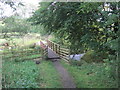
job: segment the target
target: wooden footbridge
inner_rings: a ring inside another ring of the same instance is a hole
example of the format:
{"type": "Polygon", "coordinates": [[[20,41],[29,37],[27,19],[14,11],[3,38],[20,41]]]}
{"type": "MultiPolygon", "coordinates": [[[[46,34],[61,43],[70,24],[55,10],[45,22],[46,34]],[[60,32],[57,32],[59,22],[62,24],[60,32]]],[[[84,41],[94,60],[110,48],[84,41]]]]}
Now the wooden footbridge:
{"type": "Polygon", "coordinates": [[[60,59],[60,58],[66,61],[68,61],[69,60],[70,50],[65,48],[62,48],[60,45],[53,42],[49,40],[45,41],[48,43],[44,43],[43,41],[40,41],[40,45],[43,50],[43,55],[47,57],[49,59],[60,59]]]}
{"type": "Polygon", "coordinates": [[[53,64],[58,72],[59,72],[59,75],[61,79],[61,83],[64,89],[65,88],[76,88],[76,86],[74,82],[73,77],[71,77],[67,71],[60,63],[57,59],[61,59],[60,58],[66,61],[68,61],[69,60],[70,50],[65,48],[63,48],[59,45],[51,41],[47,40],[46,42],[48,42],[46,44],[41,41],[40,40],[40,45],[43,51],[43,55],[46,56],[47,56],[48,59],[56,60],[56,62],[53,62],[53,64]]]}

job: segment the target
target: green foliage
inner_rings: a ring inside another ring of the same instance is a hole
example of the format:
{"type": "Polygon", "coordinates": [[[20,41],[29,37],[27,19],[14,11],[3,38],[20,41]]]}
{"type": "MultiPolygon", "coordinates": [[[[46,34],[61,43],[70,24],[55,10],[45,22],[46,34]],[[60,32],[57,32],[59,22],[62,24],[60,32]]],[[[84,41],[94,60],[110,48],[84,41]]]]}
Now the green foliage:
{"type": "Polygon", "coordinates": [[[67,63],[63,61],[60,62],[63,64],[63,65],[73,77],[74,80],[77,87],[78,88],[118,88],[118,83],[116,79],[115,80],[113,75],[115,75],[114,69],[111,64],[108,64],[107,62],[103,64],[104,63],[84,63],[80,66],[72,65],[67,63]]]}
{"type": "Polygon", "coordinates": [[[2,88],[58,88],[62,87],[60,81],[59,74],[58,76],[57,72],[53,66],[52,62],[47,61],[43,61],[38,65],[35,64],[35,62],[29,60],[29,61],[20,62],[18,63],[14,62],[14,60],[10,61],[8,60],[4,62],[2,68],[3,66],[2,73],[2,88]]]}
{"type": "Polygon", "coordinates": [[[87,51],[85,55],[80,59],[83,60],[89,63],[94,62],[102,62],[100,61],[104,62],[101,60],[108,58],[108,54],[104,52],[96,52],[92,50],[91,51],[87,51]]]}
{"type": "MultiPolygon", "coordinates": [[[[33,23],[34,24],[36,24],[43,25],[46,31],[46,32],[54,34],[56,39],[57,38],[60,39],[61,42],[69,48],[71,49],[71,52],[76,54],[77,53],[88,51],[84,57],[84,60],[88,62],[97,62],[101,61],[104,62],[103,59],[108,59],[110,63],[112,61],[117,64],[113,64],[114,69],[115,68],[118,68],[117,62],[118,50],[119,42],[118,42],[120,34],[119,25],[120,21],[119,16],[120,3],[114,2],[106,2],[108,3],[100,2],[94,2],[96,3],[88,2],[63,2],[52,2],[50,3],[42,3],[41,7],[38,9],[30,19],[33,23]],[[107,11],[106,5],[105,7],[106,4],[109,5],[107,11]],[[89,50],[94,50],[94,52],[90,52],[89,50]],[[82,47],[82,51],[81,49],[82,47]]],[[[116,72],[118,71],[116,70],[115,70],[116,72]]],[[[115,73],[116,75],[118,74],[116,73],[115,73]]]]}
{"type": "Polygon", "coordinates": [[[29,44],[29,48],[35,48],[35,44],[34,43],[30,45],[29,44]]]}
{"type": "MultiPolygon", "coordinates": [[[[88,50],[89,48],[95,50],[100,51],[104,50],[105,51],[111,50],[111,48],[108,47],[110,46],[105,46],[105,44],[109,41],[114,40],[112,39],[117,39],[118,25],[118,17],[119,19],[118,12],[119,10],[117,9],[118,3],[109,3],[110,5],[110,9],[113,11],[104,11],[105,7],[103,7],[105,3],[101,2],[103,3],[94,2],[96,3],[75,3],[77,2],[71,3],[53,2],[51,3],[40,3],[41,7],[34,13],[33,17],[30,18],[31,22],[32,20],[34,24],[40,24],[44,26],[46,31],[49,33],[53,33],[60,39],[61,37],[61,41],[64,43],[68,43],[64,45],[66,45],[75,53],[80,51],[81,47],[85,50],[88,50]]],[[[111,52],[113,51],[109,51],[111,52]]]]}
{"type": "Polygon", "coordinates": [[[84,63],[86,62],[83,60],[78,61],[76,60],[70,60],[69,63],[74,66],[75,65],[76,66],[80,66],[84,63]]]}
{"type": "Polygon", "coordinates": [[[38,78],[39,74],[39,71],[37,67],[34,63],[33,61],[28,61],[17,63],[7,60],[9,61],[4,61],[2,69],[3,73],[2,71],[2,87],[5,88],[39,88],[39,84],[40,83],[36,82],[38,78]]]}
{"type": "Polygon", "coordinates": [[[43,26],[41,25],[32,25],[29,31],[31,33],[38,33],[42,36],[48,35],[47,34],[47,32],[45,31],[43,26]]]}
{"type": "Polygon", "coordinates": [[[5,51],[5,54],[9,52],[8,56],[7,54],[3,56],[2,61],[3,59],[2,70],[2,88],[58,88],[62,87],[60,80],[59,74],[57,74],[57,72],[55,68],[54,67],[53,63],[50,61],[41,60],[39,57],[41,56],[41,55],[40,51],[39,54],[35,54],[36,52],[37,51],[33,52],[30,52],[17,54],[19,53],[15,52],[19,50],[13,50],[10,54],[10,51],[5,51]],[[40,62],[40,64],[35,64],[35,62],[30,60],[33,60],[35,58],[39,58],[40,62]],[[10,58],[7,57],[12,55],[19,55],[16,57],[12,58],[8,57],[10,58]],[[20,56],[21,54],[25,56],[20,56]],[[28,55],[30,56],[27,56],[28,55]]]}
{"type": "Polygon", "coordinates": [[[15,17],[11,16],[13,17],[9,17],[3,20],[4,26],[2,28],[2,32],[4,36],[2,37],[6,38],[10,37],[8,33],[14,34],[16,32],[20,34],[18,35],[22,35],[21,36],[27,33],[28,33],[28,31],[30,28],[30,24],[28,23],[23,19],[19,19],[15,17]]]}

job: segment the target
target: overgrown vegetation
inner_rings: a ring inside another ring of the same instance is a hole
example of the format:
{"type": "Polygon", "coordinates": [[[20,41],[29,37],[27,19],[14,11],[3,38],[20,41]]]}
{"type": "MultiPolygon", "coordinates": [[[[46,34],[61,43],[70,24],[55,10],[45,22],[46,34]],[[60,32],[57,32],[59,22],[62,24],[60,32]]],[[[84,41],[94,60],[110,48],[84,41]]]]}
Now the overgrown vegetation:
{"type": "MultiPolygon", "coordinates": [[[[45,2],[41,3],[40,4],[41,7],[40,7],[29,20],[33,22],[33,24],[37,25],[43,25],[45,29],[48,33],[54,34],[55,38],[57,38],[59,39],[58,43],[60,42],[71,50],[71,54],[77,54],[85,52],[86,53],[84,57],[82,59],[87,62],[94,66],[92,63],[95,62],[104,64],[105,60],[111,65],[114,70],[109,67],[107,68],[113,70],[111,74],[113,73],[115,74],[116,82],[118,82],[118,62],[119,64],[118,53],[119,52],[118,48],[120,37],[119,38],[120,33],[119,26],[120,21],[119,16],[120,3],[114,2],[93,2],[95,3],[89,2],[64,2],[66,3],[60,2],[43,3],[45,2]]],[[[101,68],[100,71],[103,75],[102,71],[105,68],[101,68]]],[[[104,78],[106,77],[105,75],[104,78]]]]}
{"type": "Polygon", "coordinates": [[[39,76],[39,72],[40,72],[38,68],[34,62],[32,61],[26,61],[17,63],[13,61],[8,60],[3,62],[2,71],[2,88],[39,88],[39,82],[37,82],[37,80],[39,76]]]}
{"type": "MultiPolygon", "coordinates": [[[[87,50],[92,49],[102,51],[100,50],[108,51],[108,49],[110,53],[115,53],[112,46],[110,45],[113,45],[113,42],[117,44],[118,36],[117,36],[119,33],[118,29],[119,17],[119,3],[96,3],[98,2],[92,3],[79,3],[75,2],[73,3],[69,2],[69,3],[58,2],[44,3],[43,2],[39,4],[41,6],[34,14],[30,19],[35,24],[40,24],[44,26],[46,31],[49,33],[54,33],[55,36],[56,34],[56,38],[57,38],[69,46],[75,53],[81,49],[82,47],[87,50]]],[[[116,47],[117,50],[117,45],[116,47]]]]}
{"type": "Polygon", "coordinates": [[[59,76],[52,63],[53,62],[42,60],[40,53],[39,49],[35,50],[34,49],[30,50],[23,50],[26,52],[22,53],[19,53],[24,51],[20,49],[17,50],[7,51],[2,52],[4,53],[3,59],[2,70],[2,88],[57,88],[61,87],[61,84],[59,76]],[[34,59],[38,59],[40,60],[40,64],[36,64],[34,60],[34,59]],[[17,57],[14,56],[17,55],[17,57]]]}
{"type": "MultiPolygon", "coordinates": [[[[97,2],[93,3],[89,2],[90,3],[84,2],[54,2],[41,2],[39,9],[35,11],[33,16],[27,20],[23,18],[18,15],[14,15],[10,17],[5,17],[1,19],[0,24],[0,50],[4,53],[3,60],[3,68],[2,72],[3,76],[2,82],[3,84],[3,88],[39,88],[37,87],[46,88],[55,88],[61,87],[59,76],[53,66],[51,62],[42,60],[40,64],[36,65],[32,60],[41,57],[41,53],[40,48],[35,46],[36,41],[37,43],[41,39],[47,39],[50,34],[52,36],[51,40],[68,48],[71,50],[71,54],[85,53],[85,54],[80,61],[74,61],[70,60],[70,64],[62,63],[68,70],[73,77],[78,88],[114,88],[118,87],[118,83],[119,79],[118,74],[118,64],[120,63],[118,54],[120,49],[119,47],[120,37],[119,38],[120,32],[119,27],[120,19],[119,15],[120,3],[114,2],[97,2]],[[17,53],[23,51],[23,48],[31,49],[23,53],[17,53]],[[9,46],[4,46],[6,42],[9,46]]],[[[17,3],[13,0],[9,1],[5,0],[1,0],[0,3],[9,5],[14,12],[20,6],[24,6],[24,4],[18,0],[17,3]]],[[[3,13],[1,10],[1,17],[3,13]]]]}
{"type": "Polygon", "coordinates": [[[82,63],[78,61],[75,61],[70,64],[66,63],[67,62],[61,61],[61,62],[63,65],[73,77],[73,78],[75,82],[77,87],[80,88],[117,88],[118,86],[118,81],[117,83],[115,77],[116,77],[114,72],[113,72],[115,69],[112,64],[113,64],[112,62],[110,63],[106,60],[105,62],[107,63],[83,63],[81,66],[79,63],[82,63]],[[78,64],[80,65],[79,67],[78,64]]]}

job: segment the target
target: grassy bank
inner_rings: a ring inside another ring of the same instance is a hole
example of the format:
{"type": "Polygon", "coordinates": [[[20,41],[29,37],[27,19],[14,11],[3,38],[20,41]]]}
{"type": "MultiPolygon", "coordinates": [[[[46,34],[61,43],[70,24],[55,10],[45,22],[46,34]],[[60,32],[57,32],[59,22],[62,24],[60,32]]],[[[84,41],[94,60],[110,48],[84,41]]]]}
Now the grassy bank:
{"type": "Polygon", "coordinates": [[[106,67],[101,63],[96,63],[98,64],[92,63],[94,64],[89,64],[87,63],[80,66],[72,65],[69,64],[62,60],[61,62],[63,65],[69,72],[73,77],[74,80],[78,88],[117,88],[117,81],[113,79],[115,78],[111,77],[110,78],[110,73],[105,70],[106,67]]]}

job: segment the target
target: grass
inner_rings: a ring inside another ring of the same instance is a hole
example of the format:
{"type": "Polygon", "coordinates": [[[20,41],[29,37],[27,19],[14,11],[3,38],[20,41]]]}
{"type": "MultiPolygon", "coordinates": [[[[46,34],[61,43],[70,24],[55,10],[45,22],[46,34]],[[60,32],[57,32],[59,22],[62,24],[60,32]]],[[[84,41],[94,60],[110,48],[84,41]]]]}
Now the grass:
{"type": "Polygon", "coordinates": [[[32,38],[24,38],[26,39],[20,38],[17,38],[13,39],[16,44],[20,46],[27,46],[37,42],[41,40],[40,39],[32,38]]]}
{"type": "Polygon", "coordinates": [[[102,63],[92,64],[87,64],[89,63],[84,64],[81,66],[71,65],[62,60],[61,63],[69,72],[73,77],[76,84],[78,88],[117,88],[117,83],[112,77],[108,77],[110,76],[109,74],[105,69],[104,65],[102,63]]]}
{"type": "Polygon", "coordinates": [[[4,49],[3,53],[0,54],[3,54],[3,59],[13,59],[17,61],[23,60],[21,61],[26,60],[32,60],[32,59],[41,57],[41,56],[40,52],[41,54],[40,49],[35,49],[37,50],[33,49],[30,49],[32,50],[28,49],[25,50],[23,49],[18,49],[14,50],[10,50],[6,51],[8,50],[5,51],[4,49]],[[22,51],[24,50],[24,52],[22,51]]]}
{"type": "Polygon", "coordinates": [[[37,78],[39,75],[39,71],[36,65],[33,61],[29,61],[21,62],[17,63],[13,61],[8,61],[10,60],[6,61],[3,63],[2,70],[2,82],[3,88],[37,88],[39,87],[39,83],[35,81],[38,79],[37,78]]]}
{"type": "Polygon", "coordinates": [[[56,73],[58,73],[54,67],[53,63],[50,61],[46,61],[41,59],[40,64],[36,64],[33,60],[35,58],[41,57],[41,51],[38,50],[37,53],[35,51],[27,53],[19,53],[18,56],[13,58],[9,58],[12,56],[16,55],[18,50],[18,52],[21,50],[19,49],[15,51],[17,52],[16,53],[14,52],[15,53],[5,51],[6,54],[7,52],[7,55],[4,55],[2,59],[3,59],[2,62],[3,60],[2,69],[2,87],[5,88],[58,88],[62,87],[60,80],[59,74],[56,73]],[[20,56],[22,55],[24,54],[24,56],[20,56]]]}
{"type": "Polygon", "coordinates": [[[40,73],[42,74],[40,75],[38,80],[43,82],[40,83],[40,87],[43,88],[60,88],[63,86],[61,84],[59,75],[54,67],[53,63],[50,61],[44,61],[38,66],[40,71],[42,71],[40,73]]]}
{"type": "Polygon", "coordinates": [[[31,60],[32,59],[41,57],[41,55],[39,54],[31,54],[27,55],[21,54],[16,54],[18,56],[15,56],[15,54],[5,54],[7,55],[2,57],[4,58],[2,59],[30,59],[31,60]]]}
{"type": "Polygon", "coordinates": [[[31,61],[32,60],[21,62],[17,62],[6,60],[3,62],[2,69],[2,79],[3,77],[2,82],[3,88],[57,88],[61,87],[60,79],[58,74],[57,73],[57,72],[52,64],[52,62],[48,61],[42,60],[40,64],[35,64],[35,62],[31,61]]]}
{"type": "Polygon", "coordinates": [[[4,39],[0,39],[0,45],[4,44],[5,43],[10,43],[8,44],[12,46],[13,45],[14,47],[14,44],[18,45],[19,47],[24,46],[28,46],[37,42],[41,40],[40,39],[35,37],[35,35],[32,35],[31,37],[28,35],[26,35],[22,37],[17,37],[11,38],[13,37],[7,39],[13,39],[9,41],[9,40],[4,39]]]}

